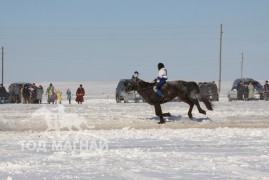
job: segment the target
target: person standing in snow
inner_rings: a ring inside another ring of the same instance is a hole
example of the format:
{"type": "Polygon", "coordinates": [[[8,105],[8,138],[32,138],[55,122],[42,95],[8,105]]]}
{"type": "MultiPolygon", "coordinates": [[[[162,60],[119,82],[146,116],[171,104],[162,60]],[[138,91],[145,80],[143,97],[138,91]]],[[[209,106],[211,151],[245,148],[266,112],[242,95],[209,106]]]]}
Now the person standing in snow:
{"type": "Polygon", "coordinates": [[[61,104],[62,96],[62,92],[59,90],[57,90],[56,93],[56,100],[57,104],[61,104]]]}
{"type": "Polygon", "coordinates": [[[69,102],[70,105],[71,103],[71,90],[69,89],[67,89],[66,94],[67,94],[67,98],[69,102]]]}
{"type": "Polygon", "coordinates": [[[248,101],[248,96],[249,92],[248,89],[248,85],[246,83],[244,86],[244,100],[247,101],[248,101]]]}
{"type": "Polygon", "coordinates": [[[158,66],[158,76],[155,80],[154,78],[155,85],[156,84],[154,89],[156,89],[157,95],[161,97],[164,97],[162,91],[161,92],[161,87],[165,84],[168,78],[167,75],[167,70],[164,65],[163,63],[159,63],[158,66]]]}
{"type": "Polygon", "coordinates": [[[250,81],[248,87],[249,95],[248,96],[249,100],[252,100],[254,97],[254,87],[252,83],[252,81],[250,81]]]}
{"type": "Polygon", "coordinates": [[[31,103],[35,103],[36,95],[36,89],[35,82],[34,84],[29,86],[29,88],[28,88],[30,93],[29,102],[31,103]]]}
{"type": "Polygon", "coordinates": [[[37,88],[36,86],[36,97],[39,104],[43,103],[42,102],[42,96],[44,92],[43,88],[40,84],[37,88]]]}
{"type": "Polygon", "coordinates": [[[264,90],[264,98],[267,102],[269,98],[269,85],[267,80],[265,81],[264,90]]]}
{"type": "Polygon", "coordinates": [[[20,98],[21,104],[25,104],[25,100],[23,95],[24,93],[25,84],[24,86],[23,84],[20,90],[20,98]]]}
{"type": "Polygon", "coordinates": [[[244,88],[243,82],[241,80],[240,82],[237,86],[237,99],[239,100],[243,100],[244,88]]]}
{"type": "Polygon", "coordinates": [[[28,86],[29,85],[25,85],[23,91],[23,96],[26,104],[29,104],[30,102],[30,90],[28,86]]]}
{"type": "Polygon", "coordinates": [[[54,104],[54,86],[51,84],[50,84],[46,91],[46,94],[44,95],[48,95],[48,100],[47,101],[49,105],[51,102],[54,104]]]}
{"type": "Polygon", "coordinates": [[[76,94],[77,98],[76,96],[76,102],[78,102],[78,104],[82,104],[83,101],[84,103],[84,99],[85,91],[83,87],[82,88],[82,83],[78,89],[77,88],[76,94]]]}

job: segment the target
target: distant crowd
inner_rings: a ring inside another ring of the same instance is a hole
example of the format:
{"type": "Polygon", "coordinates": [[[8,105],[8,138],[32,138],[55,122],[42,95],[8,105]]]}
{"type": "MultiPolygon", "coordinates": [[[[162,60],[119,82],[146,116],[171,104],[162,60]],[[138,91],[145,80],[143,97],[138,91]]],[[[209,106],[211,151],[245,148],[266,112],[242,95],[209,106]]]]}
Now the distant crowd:
{"type": "MultiPolygon", "coordinates": [[[[252,81],[248,82],[250,83],[246,83],[244,84],[241,80],[240,82],[237,86],[237,99],[240,100],[250,100],[254,99],[254,90],[255,88],[252,81]]],[[[264,100],[268,101],[269,99],[269,85],[267,80],[266,80],[263,88],[264,92],[264,100]]]]}
{"type": "MultiPolygon", "coordinates": [[[[20,87],[15,86],[10,88],[12,92],[8,93],[5,88],[1,83],[0,86],[0,103],[3,103],[9,98],[11,102],[19,103],[23,104],[36,103],[42,104],[43,95],[47,96],[47,103],[50,104],[61,104],[62,102],[62,93],[58,88],[57,91],[51,83],[44,93],[44,91],[42,85],[36,86],[34,82],[33,84],[24,84],[20,87]]],[[[84,101],[85,91],[82,85],[82,83],[77,89],[76,93],[76,97],[75,101],[79,104],[82,104],[84,101]]],[[[66,89],[66,96],[69,103],[70,104],[71,104],[72,94],[70,89],[66,89]]]]}
{"type": "MultiPolygon", "coordinates": [[[[47,103],[50,104],[50,103],[55,104],[53,103],[61,104],[62,98],[62,92],[60,90],[56,90],[55,92],[54,86],[51,84],[50,84],[46,91],[47,99],[47,103]]],[[[76,92],[76,99],[75,99],[78,104],[82,104],[83,101],[84,103],[84,99],[85,91],[82,85],[80,85],[76,92]]],[[[66,91],[67,98],[69,102],[70,105],[71,103],[71,91],[72,90],[68,89],[66,91]]]]}

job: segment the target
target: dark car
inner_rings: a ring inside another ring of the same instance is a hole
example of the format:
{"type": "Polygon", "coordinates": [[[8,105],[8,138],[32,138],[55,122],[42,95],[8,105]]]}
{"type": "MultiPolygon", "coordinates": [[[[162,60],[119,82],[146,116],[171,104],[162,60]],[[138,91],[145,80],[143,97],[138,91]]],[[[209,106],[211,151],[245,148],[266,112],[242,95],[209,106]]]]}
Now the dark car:
{"type": "Polygon", "coordinates": [[[219,98],[218,89],[215,83],[211,82],[199,82],[198,85],[199,85],[200,93],[201,95],[206,96],[209,100],[214,101],[219,101],[219,98]]]}
{"type": "Polygon", "coordinates": [[[5,97],[5,98],[2,103],[10,103],[10,97],[9,99],[10,96],[8,92],[6,92],[5,97]]]}
{"type": "Polygon", "coordinates": [[[241,81],[242,81],[244,85],[249,84],[251,80],[254,87],[254,100],[263,100],[264,98],[264,93],[263,86],[257,81],[253,79],[249,78],[244,78],[242,79],[238,79],[234,80],[233,85],[231,89],[228,93],[227,96],[228,96],[228,100],[230,101],[234,100],[238,100],[238,95],[237,97],[238,92],[237,91],[237,87],[240,82],[241,81]]]}
{"type": "Polygon", "coordinates": [[[120,80],[116,88],[116,101],[117,103],[121,103],[123,101],[125,103],[132,102],[136,102],[136,103],[140,102],[144,102],[144,99],[135,91],[126,92],[123,88],[124,87],[124,83],[132,80],[128,79],[123,79],[121,80],[120,80]]]}
{"type": "MultiPolygon", "coordinates": [[[[12,83],[9,87],[9,98],[11,103],[20,103],[21,101],[21,93],[20,89],[21,89],[23,85],[27,85],[25,86],[36,88],[32,85],[34,84],[24,82],[20,82],[18,83],[12,83]]],[[[37,102],[35,94],[34,94],[31,99],[31,102],[29,103],[35,103],[37,102]]]]}
{"type": "Polygon", "coordinates": [[[6,90],[4,86],[1,87],[0,98],[0,104],[5,103],[9,103],[9,94],[6,90]]]}

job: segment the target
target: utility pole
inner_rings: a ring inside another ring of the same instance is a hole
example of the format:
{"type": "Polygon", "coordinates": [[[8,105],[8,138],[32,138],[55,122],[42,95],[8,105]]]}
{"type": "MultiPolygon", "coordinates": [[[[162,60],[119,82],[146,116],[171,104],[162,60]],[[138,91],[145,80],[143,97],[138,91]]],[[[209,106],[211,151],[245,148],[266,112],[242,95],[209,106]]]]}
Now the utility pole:
{"type": "Polygon", "coordinates": [[[241,56],[242,54],[241,65],[241,80],[243,77],[243,63],[244,59],[243,52],[242,52],[241,56]]]}
{"type": "Polygon", "coordinates": [[[221,23],[220,32],[220,45],[219,60],[219,93],[220,95],[221,87],[221,81],[222,77],[221,79],[222,71],[222,36],[223,32],[222,29],[222,25],[221,23]]]}
{"type": "Polygon", "coordinates": [[[2,85],[4,85],[4,49],[2,46],[1,50],[2,48],[2,85]]]}

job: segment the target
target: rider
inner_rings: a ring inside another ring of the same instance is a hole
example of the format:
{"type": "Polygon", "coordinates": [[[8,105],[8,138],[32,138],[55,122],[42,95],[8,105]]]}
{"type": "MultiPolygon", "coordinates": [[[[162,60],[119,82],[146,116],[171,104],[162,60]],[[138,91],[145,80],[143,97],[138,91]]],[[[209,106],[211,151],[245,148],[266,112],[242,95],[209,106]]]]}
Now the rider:
{"type": "Polygon", "coordinates": [[[163,97],[164,97],[162,92],[161,89],[162,85],[164,85],[165,84],[167,79],[168,79],[167,75],[167,71],[163,63],[159,63],[158,66],[158,76],[154,81],[156,85],[155,86],[157,93],[158,96],[163,97]]]}

